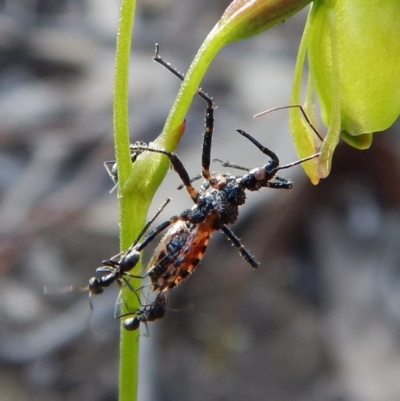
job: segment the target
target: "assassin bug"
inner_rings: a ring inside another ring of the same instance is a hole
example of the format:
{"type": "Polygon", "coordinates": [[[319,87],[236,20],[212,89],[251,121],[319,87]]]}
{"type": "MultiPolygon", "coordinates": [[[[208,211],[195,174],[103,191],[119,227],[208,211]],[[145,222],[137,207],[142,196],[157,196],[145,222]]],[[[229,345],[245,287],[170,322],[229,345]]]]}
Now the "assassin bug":
{"type": "MultiPolygon", "coordinates": [[[[291,189],[293,183],[276,175],[278,171],[307,161],[319,156],[319,153],[286,165],[280,166],[278,156],[244,131],[236,131],[249,140],[263,153],[272,159],[264,165],[253,169],[243,176],[237,177],[227,173],[221,174],[214,174],[210,172],[211,148],[214,120],[214,105],[212,99],[199,88],[196,93],[203,98],[207,103],[202,153],[202,176],[206,181],[206,185],[197,190],[192,186],[192,181],[180,159],[174,153],[142,144],[132,146],[130,150],[142,152],[146,151],[162,154],[168,157],[173,168],[179,176],[194,204],[193,208],[184,210],[180,215],[172,217],[161,225],[140,244],[135,246],[141,249],[164,230],[168,229],[155,252],[149,264],[147,274],[151,279],[154,290],[167,291],[175,286],[190,275],[203,256],[207,248],[209,240],[213,232],[221,230],[232,242],[243,257],[253,268],[257,268],[259,264],[231,230],[227,226],[236,222],[240,206],[244,204],[246,199],[246,191],[257,191],[261,188],[291,189]]],[[[183,81],[184,76],[163,60],[159,55],[159,48],[157,44],[154,60],[162,65],[183,81]]]]}

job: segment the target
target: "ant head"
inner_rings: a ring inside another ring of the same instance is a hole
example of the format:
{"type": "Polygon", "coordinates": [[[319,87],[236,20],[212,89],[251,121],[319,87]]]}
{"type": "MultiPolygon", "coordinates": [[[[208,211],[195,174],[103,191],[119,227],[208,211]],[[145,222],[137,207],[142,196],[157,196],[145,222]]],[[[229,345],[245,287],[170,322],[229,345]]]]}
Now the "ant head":
{"type": "Polygon", "coordinates": [[[95,277],[93,277],[89,279],[88,286],[88,290],[90,294],[97,295],[103,293],[104,290],[103,289],[101,285],[101,283],[99,279],[95,277]]]}
{"type": "Polygon", "coordinates": [[[138,329],[140,325],[140,319],[137,317],[133,317],[135,318],[130,318],[125,320],[122,324],[122,325],[126,330],[130,331],[134,331],[138,329]]]}
{"type": "Polygon", "coordinates": [[[114,183],[117,184],[118,182],[118,172],[117,165],[118,164],[114,163],[111,168],[110,171],[110,175],[114,183]]]}

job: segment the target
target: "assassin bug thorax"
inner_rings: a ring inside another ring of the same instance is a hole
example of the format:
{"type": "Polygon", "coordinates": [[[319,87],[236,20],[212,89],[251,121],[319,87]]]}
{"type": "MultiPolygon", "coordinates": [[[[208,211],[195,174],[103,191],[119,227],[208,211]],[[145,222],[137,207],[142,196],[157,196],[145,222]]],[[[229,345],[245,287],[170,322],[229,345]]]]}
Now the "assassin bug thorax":
{"type": "MultiPolygon", "coordinates": [[[[240,206],[244,204],[246,199],[246,191],[257,191],[261,188],[291,189],[293,183],[276,175],[279,170],[288,168],[315,158],[319,153],[286,165],[280,166],[278,156],[244,131],[238,129],[239,133],[250,141],[263,153],[272,159],[264,165],[253,169],[243,176],[237,177],[228,173],[220,174],[214,174],[210,172],[211,148],[214,123],[214,105],[212,99],[199,88],[196,93],[207,102],[202,152],[202,176],[206,181],[207,185],[197,190],[192,186],[192,182],[184,166],[176,154],[165,150],[141,144],[131,145],[132,152],[142,152],[146,151],[162,154],[168,157],[173,168],[179,176],[183,184],[194,203],[193,208],[184,210],[180,215],[172,217],[160,226],[142,242],[146,245],[139,244],[135,246],[142,249],[150,242],[147,238],[153,239],[164,230],[168,229],[155,252],[149,264],[147,274],[151,279],[154,288],[161,292],[171,289],[192,273],[206,251],[209,240],[213,232],[221,230],[232,242],[244,258],[253,268],[257,268],[259,264],[232,231],[228,226],[236,222],[240,206]]],[[[173,68],[160,57],[157,44],[154,60],[162,65],[183,81],[184,76],[173,68]]],[[[228,163],[228,167],[236,167],[228,163]]]]}

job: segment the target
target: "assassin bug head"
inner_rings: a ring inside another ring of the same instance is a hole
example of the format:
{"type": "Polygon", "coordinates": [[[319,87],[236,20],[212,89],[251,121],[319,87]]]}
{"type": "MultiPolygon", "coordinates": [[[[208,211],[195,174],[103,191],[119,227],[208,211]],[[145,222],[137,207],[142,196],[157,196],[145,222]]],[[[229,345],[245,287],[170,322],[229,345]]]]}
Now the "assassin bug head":
{"type": "MultiPolygon", "coordinates": [[[[292,182],[280,177],[276,176],[276,171],[284,169],[306,162],[317,157],[321,154],[318,153],[291,163],[281,166],[279,164],[279,158],[274,152],[265,147],[254,138],[242,130],[238,130],[236,131],[249,140],[262,152],[272,159],[266,164],[262,166],[254,168],[241,178],[238,179],[238,184],[246,189],[250,191],[258,191],[261,187],[266,187],[278,189],[292,189],[292,182]]],[[[230,163],[225,163],[223,164],[227,165],[230,163]]]]}

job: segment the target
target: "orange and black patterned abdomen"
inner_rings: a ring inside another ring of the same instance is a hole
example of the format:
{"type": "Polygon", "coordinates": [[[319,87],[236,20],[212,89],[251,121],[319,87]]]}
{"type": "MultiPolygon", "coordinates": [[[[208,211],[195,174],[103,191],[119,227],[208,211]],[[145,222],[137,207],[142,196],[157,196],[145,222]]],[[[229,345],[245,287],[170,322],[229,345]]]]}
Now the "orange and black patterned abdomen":
{"type": "MultiPolygon", "coordinates": [[[[152,265],[149,275],[151,278],[154,288],[160,291],[166,291],[181,283],[185,278],[192,274],[193,271],[202,258],[207,248],[211,235],[215,230],[214,225],[217,213],[211,213],[204,222],[190,227],[187,231],[175,230],[175,235],[169,235],[169,241],[165,242],[162,248],[160,248],[153,258],[158,261],[157,265],[152,265]]],[[[165,237],[169,234],[168,232],[165,237]]]]}

